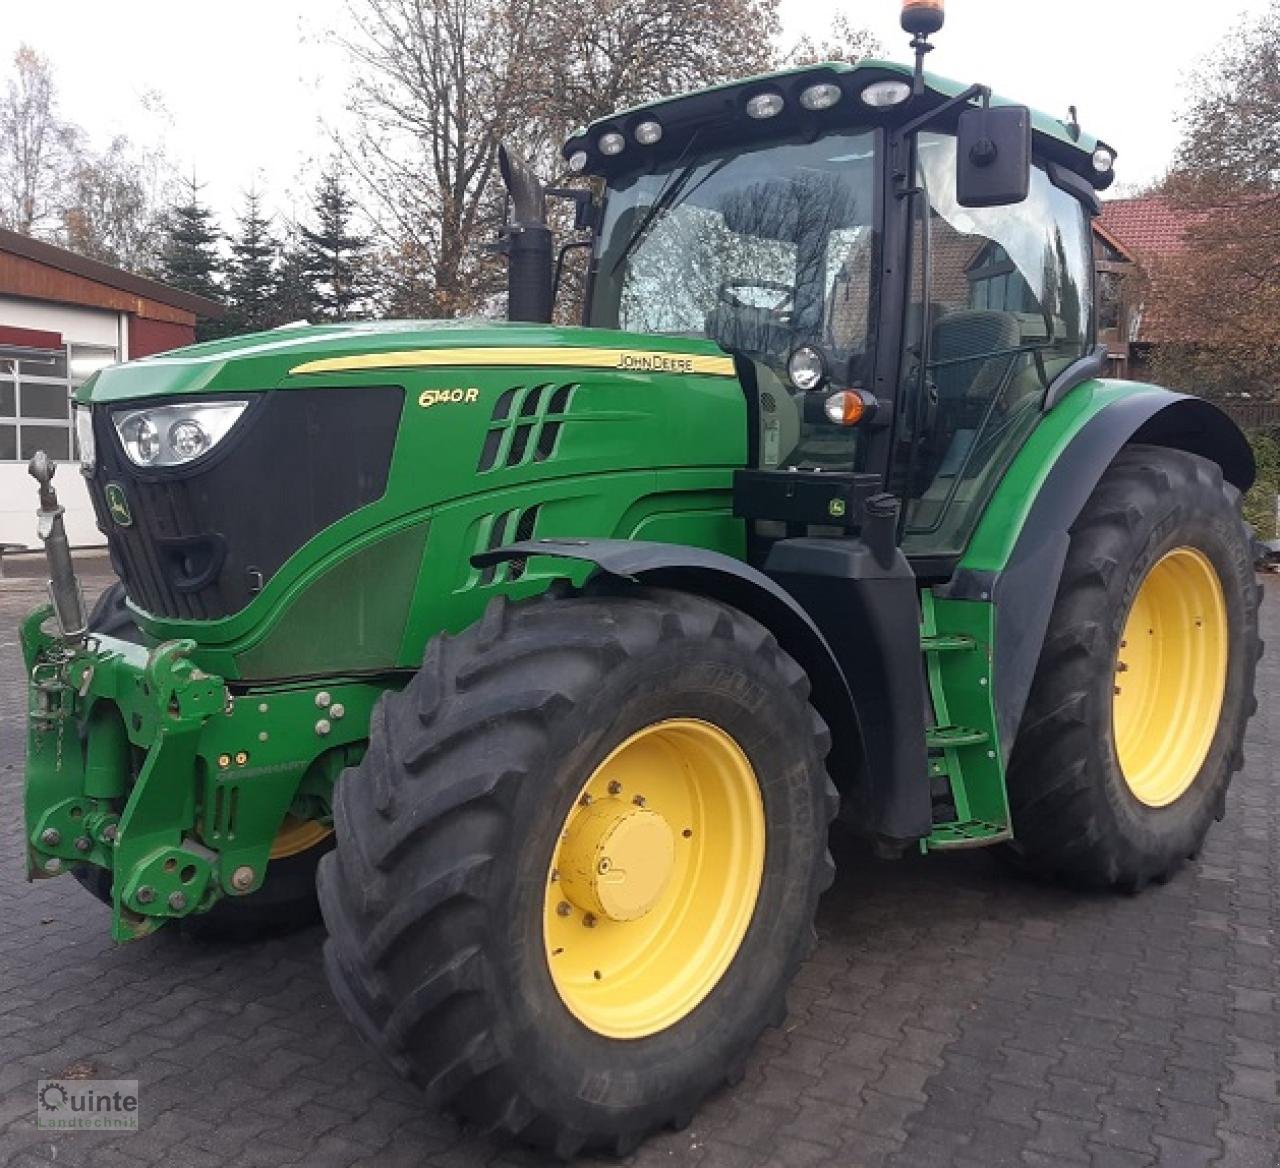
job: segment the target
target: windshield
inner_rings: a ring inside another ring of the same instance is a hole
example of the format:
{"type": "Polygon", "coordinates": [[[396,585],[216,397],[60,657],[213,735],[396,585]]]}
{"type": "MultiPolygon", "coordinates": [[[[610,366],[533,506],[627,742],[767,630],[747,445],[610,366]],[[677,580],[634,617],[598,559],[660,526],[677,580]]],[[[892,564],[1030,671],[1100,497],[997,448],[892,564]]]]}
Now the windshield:
{"type": "Polygon", "coordinates": [[[609,189],[597,255],[597,268],[590,310],[591,324],[641,333],[704,337],[781,369],[797,344],[819,343],[854,382],[867,360],[872,281],[876,176],[875,134],[866,131],[831,135],[814,142],[764,145],[754,149],[687,158],[670,170],[624,178],[609,189]]]}

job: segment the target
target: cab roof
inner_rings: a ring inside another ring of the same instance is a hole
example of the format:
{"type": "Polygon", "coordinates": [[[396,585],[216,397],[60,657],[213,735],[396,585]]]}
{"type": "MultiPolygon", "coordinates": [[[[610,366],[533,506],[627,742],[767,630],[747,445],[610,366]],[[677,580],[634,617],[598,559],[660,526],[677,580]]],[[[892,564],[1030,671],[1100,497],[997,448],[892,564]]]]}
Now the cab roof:
{"type": "MultiPolygon", "coordinates": [[[[587,157],[583,172],[611,178],[649,170],[656,163],[681,158],[695,142],[699,151],[753,144],[850,127],[887,126],[939,106],[963,93],[970,85],[926,72],[924,94],[891,107],[874,109],[858,99],[871,83],[893,80],[912,82],[913,67],[888,60],[866,59],[856,63],[828,62],[755,76],[635,106],[600,119],[573,134],[562,149],[566,160],[583,151],[587,157]],[[802,107],[798,98],[807,87],[824,82],[839,86],[841,98],[828,109],[813,112],[802,107]],[[779,93],[786,101],[781,113],[766,120],[754,120],[745,113],[748,100],[760,93],[779,93]],[[654,120],[663,128],[660,140],[652,145],[639,145],[634,135],[637,125],[654,120]],[[599,151],[600,138],[611,132],[621,133],[626,143],[620,153],[610,156],[599,151]]],[[[1111,184],[1112,170],[1100,175],[1093,167],[1093,155],[1100,146],[1116,154],[1108,144],[1042,111],[1030,111],[1036,152],[1081,175],[1100,190],[1111,184]]],[[[993,94],[992,105],[1021,104],[993,94]]]]}

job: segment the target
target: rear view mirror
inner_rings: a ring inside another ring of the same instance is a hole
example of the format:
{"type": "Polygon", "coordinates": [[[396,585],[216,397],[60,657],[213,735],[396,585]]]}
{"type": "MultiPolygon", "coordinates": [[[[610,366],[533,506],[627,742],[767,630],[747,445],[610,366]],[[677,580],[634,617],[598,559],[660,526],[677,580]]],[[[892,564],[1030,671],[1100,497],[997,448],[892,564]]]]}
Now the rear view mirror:
{"type": "Polygon", "coordinates": [[[1025,107],[1002,106],[966,109],[959,117],[957,133],[957,201],[960,206],[973,208],[1011,205],[1025,200],[1029,194],[1032,142],[1030,111],[1025,107]]]}

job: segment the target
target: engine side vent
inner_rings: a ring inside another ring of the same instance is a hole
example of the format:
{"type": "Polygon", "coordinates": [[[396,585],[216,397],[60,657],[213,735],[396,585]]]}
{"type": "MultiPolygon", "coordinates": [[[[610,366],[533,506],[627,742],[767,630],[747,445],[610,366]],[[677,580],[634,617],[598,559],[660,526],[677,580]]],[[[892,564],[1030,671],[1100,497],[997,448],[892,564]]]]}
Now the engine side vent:
{"type": "MultiPolygon", "coordinates": [[[[509,543],[526,541],[534,537],[540,507],[536,505],[525,509],[514,509],[496,514],[492,517],[487,530],[481,523],[481,538],[478,543],[477,551],[491,550],[509,543]]],[[[504,580],[511,581],[518,580],[526,570],[528,560],[521,558],[501,564],[491,565],[480,571],[479,579],[480,585],[488,585],[504,580]]]]}
{"type": "Polygon", "coordinates": [[[495,469],[516,467],[531,462],[545,462],[554,456],[557,442],[576,389],[576,384],[555,385],[543,384],[505,390],[496,401],[477,465],[477,473],[484,473],[495,469]]]}

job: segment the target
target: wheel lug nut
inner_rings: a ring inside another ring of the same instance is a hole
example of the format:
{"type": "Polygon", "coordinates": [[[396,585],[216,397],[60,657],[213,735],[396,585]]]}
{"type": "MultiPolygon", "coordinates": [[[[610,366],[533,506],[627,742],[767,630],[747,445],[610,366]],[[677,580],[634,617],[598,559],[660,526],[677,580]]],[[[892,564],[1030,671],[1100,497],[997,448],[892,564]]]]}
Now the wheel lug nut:
{"type": "Polygon", "coordinates": [[[92,846],[92,840],[87,836],[80,836],[75,841],[74,845],[77,851],[85,853],[91,850],[92,846]]]}
{"type": "Polygon", "coordinates": [[[608,857],[602,857],[598,864],[597,869],[600,874],[605,874],[611,869],[611,862],[608,857]]]}
{"type": "Polygon", "coordinates": [[[618,795],[622,790],[622,783],[616,780],[612,780],[608,785],[608,792],[612,795],[618,795]]]}
{"type": "Polygon", "coordinates": [[[46,828],[41,835],[41,843],[47,847],[55,847],[59,845],[61,837],[59,832],[53,828],[46,828]]]}
{"type": "Polygon", "coordinates": [[[594,928],[597,923],[597,919],[593,914],[587,913],[584,917],[582,922],[585,927],[590,928],[594,928]]]}
{"type": "Polygon", "coordinates": [[[592,796],[588,793],[584,792],[579,801],[580,806],[588,806],[592,801],[592,796]]]}
{"type": "Polygon", "coordinates": [[[550,882],[554,883],[559,881],[560,877],[558,869],[552,869],[550,876],[550,882]]]}
{"type": "Polygon", "coordinates": [[[638,807],[645,807],[645,797],[641,795],[635,795],[632,800],[633,804],[638,807]]]}
{"type": "Polygon", "coordinates": [[[559,916],[564,917],[571,915],[572,909],[569,903],[564,901],[560,901],[557,906],[556,911],[559,916]]]}

